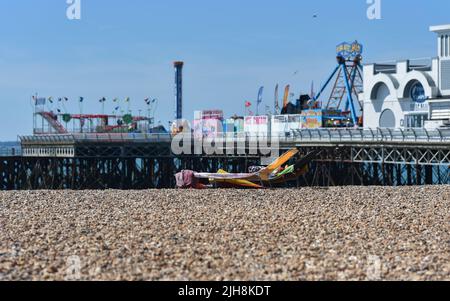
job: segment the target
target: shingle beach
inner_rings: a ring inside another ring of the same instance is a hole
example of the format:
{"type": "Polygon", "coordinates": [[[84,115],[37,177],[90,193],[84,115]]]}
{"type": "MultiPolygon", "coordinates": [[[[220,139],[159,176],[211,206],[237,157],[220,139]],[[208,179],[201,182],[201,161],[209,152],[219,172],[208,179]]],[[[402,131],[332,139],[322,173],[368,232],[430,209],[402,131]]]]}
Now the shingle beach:
{"type": "Polygon", "coordinates": [[[0,192],[0,280],[88,280],[450,280],[450,186],[396,188],[378,187],[353,187],[322,189],[276,190],[227,190],[69,191],[0,192]]]}

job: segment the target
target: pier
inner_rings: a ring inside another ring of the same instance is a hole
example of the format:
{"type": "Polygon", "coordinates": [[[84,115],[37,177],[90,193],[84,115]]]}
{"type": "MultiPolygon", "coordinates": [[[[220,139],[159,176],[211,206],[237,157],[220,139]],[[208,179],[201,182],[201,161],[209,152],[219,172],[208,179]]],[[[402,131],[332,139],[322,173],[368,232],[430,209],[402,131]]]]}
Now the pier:
{"type": "MultiPolygon", "coordinates": [[[[22,156],[8,156],[0,157],[0,190],[49,189],[134,189],[173,188],[175,184],[173,174],[184,169],[212,172],[222,169],[232,172],[247,172],[250,166],[258,165],[270,159],[259,153],[252,154],[249,147],[252,137],[217,137],[213,143],[235,145],[235,153],[226,152],[222,155],[192,154],[174,155],[171,150],[172,137],[167,134],[71,134],[67,135],[21,136],[22,156]]],[[[270,143],[276,140],[282,152],[296,146],[300,151],[300,156],[308,159],[308,173],[294,181],[285,183],[283,187],[363,185],[384,185],[391,186],[437,184],[450,184],[450,129],[435,130],[415,129],[404,130],[380,129],[318,129],[316,130],[297,130],[275,137],[265,137],[270,143]]]]}

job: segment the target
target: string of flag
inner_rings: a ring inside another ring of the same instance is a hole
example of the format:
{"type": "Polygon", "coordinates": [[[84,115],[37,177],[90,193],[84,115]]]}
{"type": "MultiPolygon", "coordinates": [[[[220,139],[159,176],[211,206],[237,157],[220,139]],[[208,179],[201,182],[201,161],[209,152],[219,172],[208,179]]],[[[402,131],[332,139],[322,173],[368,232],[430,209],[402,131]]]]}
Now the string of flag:
{"type": "MultiPolygon", "coordinates": [[[[32,96],[33,101],[35,106],[46,106],[51,111],[55,110],[54,109],[55,104],[57,113],[63,113],[63,111],[67,112],[65,104],[71,100],[67,97],[57,97],[56,99],[52,96],[48,97],[44,97],[32,96]],[[63,108],[63,110],[61,109],[61,105],[63,108]]],[[[150,108],[157,102],[157,98],[144,97],[144,103],[150,108]]],[[[120,103],[120,99],[116,97],[112,99],[112,102],[116,104],[114,108],[113,114],[117,113],[121,108],[120,103]]],[[[79,96],[78,100],[80,112],[82,112],[82,106],[85,101],[85,97],[79,96]]],[[[108,101],[106,97],[101,97],[98,101],[102,106],[102,110],[108,101]]],[[[131,97],[126,97],[124,100],[128,107],[128,113],[129,111],[131,101],[131,97]]]]}

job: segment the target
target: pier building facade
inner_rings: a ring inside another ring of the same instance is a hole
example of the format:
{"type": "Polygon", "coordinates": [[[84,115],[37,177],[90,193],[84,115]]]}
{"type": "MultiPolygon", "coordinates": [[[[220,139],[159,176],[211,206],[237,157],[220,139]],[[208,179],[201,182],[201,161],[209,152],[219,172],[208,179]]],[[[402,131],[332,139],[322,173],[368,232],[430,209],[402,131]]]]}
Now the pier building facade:
{"type": "Polygon", "coordinates": [[[427,59],[398,61],[394,63],[377,63],[364,66],[364,91],[362,96],[364,111],[364,127],[369,128],[422,128],[433,129],[450,126],[450,25],[430,26],[430,31],[437,34],[438,57],[427,59]]]}

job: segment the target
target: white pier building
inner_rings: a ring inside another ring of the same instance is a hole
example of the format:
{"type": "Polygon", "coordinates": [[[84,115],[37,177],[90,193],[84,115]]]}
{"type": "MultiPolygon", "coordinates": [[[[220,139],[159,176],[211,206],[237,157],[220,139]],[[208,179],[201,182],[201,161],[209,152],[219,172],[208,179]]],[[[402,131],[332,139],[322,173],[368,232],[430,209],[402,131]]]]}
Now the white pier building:
{"type": "Polygon", "coordinates": [[[438,56],[427,60],[405,60],[390,64],[372,64],[364,66],[364,92],[362,96],[364,111],[364,128],[424,128],[433,129],[450,126],[450,25],[443,25],[430,27],[430,31],[437,34],[438,48],[438,56]]]}

